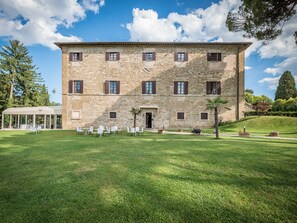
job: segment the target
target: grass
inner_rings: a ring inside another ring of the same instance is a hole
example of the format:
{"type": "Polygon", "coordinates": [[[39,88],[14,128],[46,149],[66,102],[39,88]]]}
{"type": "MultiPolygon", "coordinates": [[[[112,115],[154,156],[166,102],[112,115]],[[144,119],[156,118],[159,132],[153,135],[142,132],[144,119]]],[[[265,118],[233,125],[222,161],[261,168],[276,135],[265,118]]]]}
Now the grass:
{"type": "Polygon", "coordinates": [[[31,135],[24,132],[4,131],[0,133],[0,222],[144,222],[297,222],[297,141],[258,139],[225,138],[215,141],[213,137],[182,135],[164,135],[149,133],[136,137],[121,135],[99,138],[89,136],[77,135],[72,131],[47,131],[37,135],[31,135]]]}
{"type": "MultiPolygon", "coordinates": [[[[239,131],[243,131],[243,127],[246,126],[246,131],[252,133],[252,135],[265,135],[267,136],[270,132],[274,131],[278,131],[281,137],[286,137],[297,138],[297,118],[295,117],[270,116],[260,116],[262,117],[254,116],[250,116],[252,117],[247,117],[238,121],[233,122],[219,127],[220,131],[223,133],[238,133],[239,131]]],[[[212,133],[212,128],[207,130],[203,130],[204,133],[212,133]]]]}

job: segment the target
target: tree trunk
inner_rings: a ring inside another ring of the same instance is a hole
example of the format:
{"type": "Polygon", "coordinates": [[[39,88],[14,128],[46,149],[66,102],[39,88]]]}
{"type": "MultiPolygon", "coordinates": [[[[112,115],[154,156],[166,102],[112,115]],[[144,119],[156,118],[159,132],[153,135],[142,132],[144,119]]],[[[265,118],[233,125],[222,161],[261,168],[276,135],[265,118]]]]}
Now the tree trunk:
{"type": "Polygon", "coordinates": [[[218,124],[218,110],[216,107],[214,110],[215,125],[215,127],[216,139],[219,139],[219,135],[218,124]]]}
{"type": "Polygon", "coordinates": [[[12,107],[13,103],[13,97],[14,83],[14,74],[13,73],[11,74],[12,76],[10,90],[10,92],[8,102],[8,106],[6,107],[12,107]]]}
{"type": "Polygon", "coordinates": [[[134,114],[134,129],[136,126],[136,114],[134,114]]]}

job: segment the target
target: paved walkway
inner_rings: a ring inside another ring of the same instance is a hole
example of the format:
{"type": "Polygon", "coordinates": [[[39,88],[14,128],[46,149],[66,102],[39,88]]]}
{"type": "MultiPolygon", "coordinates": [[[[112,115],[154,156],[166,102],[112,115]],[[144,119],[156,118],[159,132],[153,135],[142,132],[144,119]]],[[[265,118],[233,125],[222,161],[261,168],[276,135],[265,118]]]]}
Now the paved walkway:
{"type": "MultiPolygon", "coordinates": [[[[252,135],[248,138],[258,138],[275,139],[292,140],[296,140],[297,142],[297,138],[278,137],[263,136],[259,135],[252,135]]],[[[183,132],[167,131],[163,131],[163,134],[170,134],[187,135],[191,135],[194,133],[188,132],[183,132]]],[[[235,137],[239,137],[238,134],[232,134],[224,133],[220,133],[220,136],[235,137]]],[[[202,136],[215,136],[215,134],[201,133],[202,136]]],[[[148,131],[154,132],[158,132],[158,130],[150,130],[148,131]]],[[[245,137],[240,137],[243,138],[245,137]]]]}

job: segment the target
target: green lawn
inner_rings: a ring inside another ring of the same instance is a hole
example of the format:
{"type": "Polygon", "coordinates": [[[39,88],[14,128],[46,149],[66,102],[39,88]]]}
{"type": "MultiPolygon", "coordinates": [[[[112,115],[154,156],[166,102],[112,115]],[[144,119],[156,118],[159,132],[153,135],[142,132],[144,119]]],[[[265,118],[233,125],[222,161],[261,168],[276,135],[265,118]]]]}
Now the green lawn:
{"type": "Polygon", "coordinates": [[[24,132],[9,131],[0,133],[0,222],[140,222],[297,222],[297,141],[245,138],[226,138],[216,140],[212,137],[185,135],[162,135],[150,133],[137,137],[121,135],[99,138],[89,136],[77,135],[72,131],[45,131],[41,134],[31,135],[24,132]]]}
{"type": "MultiPolygon", "coordinates": [[[[239,131],[243,131],[243,127],[246,126],[246,130],[254,135],[265,135],[267,136],[270,132],[274,131],[278,131],[280,133],[280,137],[284,137],[297,138],[297,118],[295,117],[270,116],[260,116],[262,117],[255,116],[251,116],[253,117],[248,117],[232,123],[218,127],[222,133],[238,133],[239,131]]],[[[204,130],[203,133],[211,133],[212,129],[210,130],[204,130]]]]}

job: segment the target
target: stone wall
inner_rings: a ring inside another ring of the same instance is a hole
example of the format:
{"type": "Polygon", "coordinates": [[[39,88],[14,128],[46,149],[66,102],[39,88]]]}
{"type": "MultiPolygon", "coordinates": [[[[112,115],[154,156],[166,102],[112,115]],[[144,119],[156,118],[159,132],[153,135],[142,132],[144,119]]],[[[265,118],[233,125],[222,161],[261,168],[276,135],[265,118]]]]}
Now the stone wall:
{"type": "MultiPolygon", "coordinates": [[[[117,125],[123,128],[133,125],[133,117],[130,111],[132,107],[140,107],[144,110],[137,120],[138,126],[145,127],[145,112],[153,112],[153,128],[187,128],[195,126],[202,128],[213,126],[214,121],[212,112],[206,110],[206,99],[217,97],[213,95],[206,95],[206,81],[221,81],[222,98],[229,100],[227,105],[231,110],[222,109],[220,115],[221,121],[236,120],[236,96],[237,92],[236,61],[237,45],[187,45],[181,46],[153,45],[149,47],[145,45],[111,46],[87,45],[66,45],[62,47],[62,100],[63,108],[62,113],[64,129],[73,129],[78,125],[82,126],[117,125]],[[106,80],[120,81],[120,95],[105,95],[104,84],[106,80]],[[84,80],[83,94],[68,94],[68,80],[84,80]],[[189,81],[188,95],[173,95],[174,81],[189,81]],[[142,81],[156,81],[156,95],[142,95],[142,81]],[[222,52],[222,62],[207,62],[207,52],[222,52]],[[188,62],[174,62],[174,52],[188,52],[188,62]],[[120,61],[105,61],[105,52],[120,52],[120,61]],[[69,61],[69,52],[83,52],[83,60],[78,62],[69,61]],[[144,62],[142,58],[142,52],[156,52],[156,61],[144,62]],[[208,112],[209,120],[200,120],[200,112],[208,112]],[[177,112],[185,112],[185,120],[177,120],[177,112]],[[117,119],[109,119],[109,112],[117,112],[117,119]]],[[[240,103],[239,110],[240,117],[243,117],[244,105],[244,50],[241,49],[239,57],[240,61],[239,78],[240,91],[239,99],[240,103]]]]}

